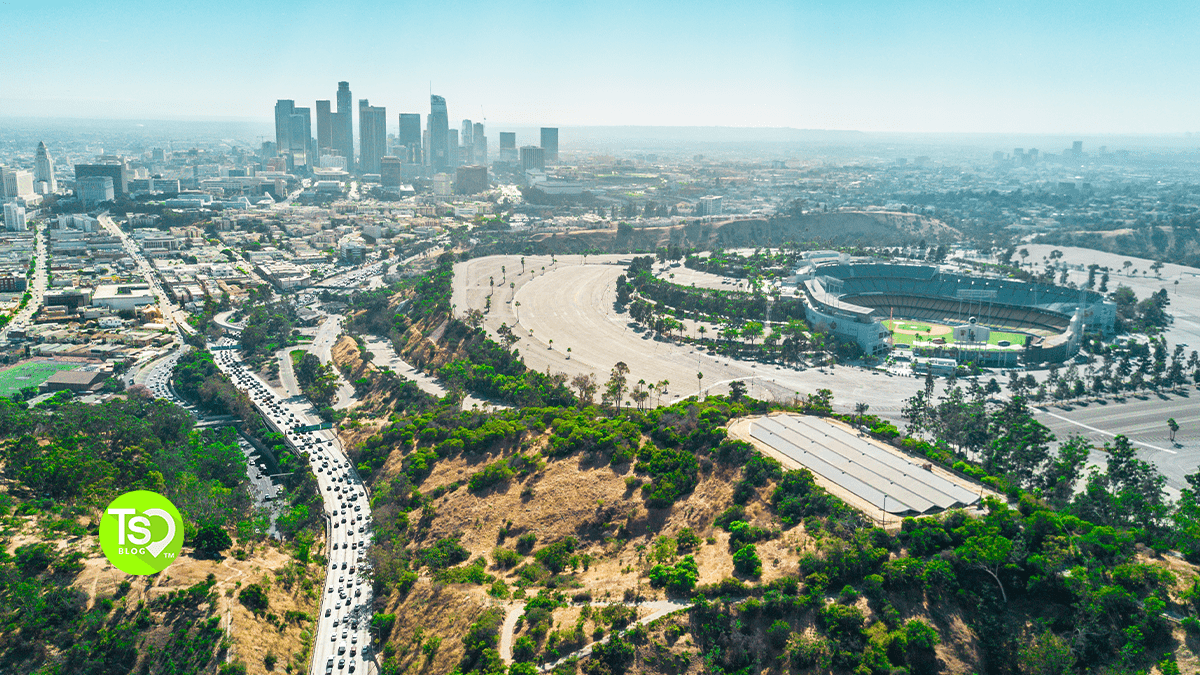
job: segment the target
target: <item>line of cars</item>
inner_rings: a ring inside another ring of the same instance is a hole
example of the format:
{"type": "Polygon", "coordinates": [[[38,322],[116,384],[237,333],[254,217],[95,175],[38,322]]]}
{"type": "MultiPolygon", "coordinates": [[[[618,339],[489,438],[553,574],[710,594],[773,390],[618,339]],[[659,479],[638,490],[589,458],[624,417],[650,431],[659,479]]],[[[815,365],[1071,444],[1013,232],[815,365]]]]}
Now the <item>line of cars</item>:
{"type": "MultiPolygon", "coordinates": [[[[365,489],[331,430],[303,429],[316,423],[308,414],[312,404],[303,398],[283,398],[247,369],[235,350],[214,351],[216,363],[244,391],[267,420],[283,435],[294,450],[309,461],[325,502],[325,514],[328,520],[329,561],[313,656],[313,673],[354,672],[365,667],[369,657],[369,624],[372,600],[369,563],[365,552],[371,540],[371,517],[365,489]]],[[[218,344],[234,344],[229,338],[223,338],[218,344]]]]}

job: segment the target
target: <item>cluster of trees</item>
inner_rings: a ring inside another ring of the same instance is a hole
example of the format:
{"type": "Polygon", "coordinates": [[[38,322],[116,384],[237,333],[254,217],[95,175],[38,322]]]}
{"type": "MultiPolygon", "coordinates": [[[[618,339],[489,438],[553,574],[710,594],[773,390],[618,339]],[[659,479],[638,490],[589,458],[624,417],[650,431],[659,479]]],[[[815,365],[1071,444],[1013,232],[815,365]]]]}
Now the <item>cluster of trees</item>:
{"type": "Polygon", "coordinates": [[[750,292],[726,291],[679,286],[654,277],[650,271],[651,257],[633,259],[627,278],[624,274],[617,280],[617,304],[627,307],[631,318],[661,335],[672,337],[677,334],[685,340],[707,345],[724,353],[733,353],[755,358],[796,363],[806,353],[832,351],[845,360],[863,355],[856,343],[834,339],[827,326],[810,327],[804,320],[804,304],[797,298],[781,298],[777,292],[769,293],[756,284],[750,292]],[[699,323],[693,336],[685,335],[683,318],[690,318],[699,323]]]}
{"type": "Polygon", "coordinates": [[[1117,306],[1118,323],[1117,328],[1120,332],[1134,332],[1154,334],[1169,323],[1170,318],[1166,313],[1166,308],[1170,303],[1167,289],[1161,289],[1145,299],[1138,301],[1135,292],[1130,288],[1121,284],[1109,297],[1117,306]]]}
{"type": "Polygon", "coordinates": [[[338,387],[338,376],[332,364],[322,364],[319,357],[309,352],[305,352],[295,368],[296,379],[303,393],[320,408],[325,408],[331,405],[335,399],[338,387]]]}
{"type": "Polygon", "coordinates": [[[1113,236],[1105,236],[1101,229],[1090,223],[1077,230],[1072,228],[1041,235],[1037,242],[1065,246],[1076,246],[1159,261],[1163,261],[1200,268],[1200,230],[1197,213],[1191,213],[1174,215],[1169,224],[1147,221],[1137,223],[1132,229],[1126,219],[1121,219],[1118,227],[1115,223],[1112,229],[1129,229],[1133,231],[1113,236]]]}
{"type": "Polygon", "coordinates": [[[1072,362],[1064,369],[1055,364],[1050,367],[1047,378],[1039,383],[1032,376],[1014,371],[1009,373],[1009,386],[1012,392],[1035,401],[1059,400],[1146,390],[1158,391],[1182,387],[1190,381],[1200,385],[1200,354],[1195,349],[1185,355],[1185,348],[1180,344],[1169,350],[1165,339],[1160,337],[1147,340],[1130,340],[1106,346],[1095,336],[1091,336],[1084,346],[1099,358],[1081,368],[1072,362]]]}
{"type": "Polygon", "coordinates": [[[245,324],[240,334],[239,345],[244,355],[248,358],[263,357],[291,343],[295,317],[293,305],[285,301],[274,301],[271,287],[263,285],[251,289],[243,308],[245,315],[245,324]]]}
{"type": "MultiPolygon", "coordinates": [[[[100,509],[118,494],[137,489],[153,490],[167,496],[183,515],[185,542],[214,555],[229,545],[229,529],[254,534],[261,524],[248,493],[245,461],[232,428],[195,430],[189,414],[174,405],[135,396],[90,406],[68,401],[47,410],[0,398],[0,429],[5,476],[11,483],[0,504],[0,513],[39,516],[47,537],[84,535],[88,530],[78,525],[77,518],[90,514],[97,523],[100,509]]],[[[136,666],[152,672],[197,672],[209,666],[224,636],[217,618],[209,618],[212,583],[202,582],[196,588],[150,607],[144,605],[113,611],[130,584],[122,583],[115,598],[99,598],[89,610],[86,594],[72,585],[84,567],[81,553],[64,553],[51,541],[25,544],[0,561],[0,613],[6,638],[0,646],[0,659],[22,673],[45,668],[51,645],[57,652],[54,670],[84,673],[132,672],[136,666]],[[166,620],[180,627],[157,641],[152,651],[140,648],[148,630],[157,622],[150,610],[167,612],[166,620]]]]}
{"type": "MultiPolygon", "coordinates": [[[[233,415],[240,420],[240,430],[275,457],[284,472],[291,472],[285,487],[287,493],[286,508],[276,521],[277,528],[285,535],[296,535],[302,532],[315,532],[322,527],[321,517],[323,512],[322,501],[314,479],[305,462],[290,451],[282,435],[270,429],[244,392],[236,388],[226,375],[218,369],[210,352],[193,348],[179,358],[171,375],[176,392],[208,413],[233,415]]],[[[265,530],[265,523],[260,518],[255,520],[257,529],[265,530]]]]}
{"type": "Polygon", "coordinates": [[[647,256],[633,259],[626,276],[617,281],[617,303],[624,305],[630,302],[635,292],[640,299],[653,303],[660,313],[663,307],[682,312],[685,317],[715,317],[740,321],[764,321],[769,317],[775,320],[804,319],[804,305],[798,298],[782,298],[776,293],[768,293],[760,286],[755,286],[752,292],[729,291],[681,286],[655,277],[649,269],[654,259],[647,256]]]}

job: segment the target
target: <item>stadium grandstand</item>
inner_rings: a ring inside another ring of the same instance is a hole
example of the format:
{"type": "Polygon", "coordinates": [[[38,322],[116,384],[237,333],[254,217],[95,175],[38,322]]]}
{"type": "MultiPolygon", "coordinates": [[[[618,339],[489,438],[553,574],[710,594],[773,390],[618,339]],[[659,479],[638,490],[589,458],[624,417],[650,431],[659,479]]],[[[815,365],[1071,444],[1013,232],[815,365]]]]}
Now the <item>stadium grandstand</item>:
{"type": "MultiPolygon", "coordinates": [[[[1112,334],[1116,315],[1115,306],[1098,293],[1064,287],[961,273],[947,267],[895,263],[840,261],[809,264],[798,269],[793,279],[806,303],[811,324],[825,324],[836,336],[855,341],[868,354],[881,354],[891,349],[892,333],[883,323],[886,318],[926,321],[949,326],[978,326],[1024,335],[1024,362],[1060,362],[1075,355],[1084,331],[1112,334]]],[[[1002,348],[985,344],[926,345],[926,355],[985,364],[1008,363],[1002,348]]]]}

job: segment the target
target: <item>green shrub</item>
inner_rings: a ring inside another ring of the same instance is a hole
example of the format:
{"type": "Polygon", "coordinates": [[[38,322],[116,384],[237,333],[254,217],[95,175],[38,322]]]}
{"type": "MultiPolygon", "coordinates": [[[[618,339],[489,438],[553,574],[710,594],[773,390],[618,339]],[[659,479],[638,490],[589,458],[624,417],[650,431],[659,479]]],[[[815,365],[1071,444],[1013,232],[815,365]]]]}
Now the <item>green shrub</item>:
{"type": "Polygon", "coordinates": [[[574,537],[567,537],[543,548],[534,553],[534,558],[550,571],[556,574],[561,573],[569,563],[572,555],[578,546],[578,540],[574,537]]]}
{"type": "Polygon", "coordinates": [[[761,560],[759,559],[755,545],[749,544],[738,550],[733,556],[733,560],[735,568],[738,572],[746,576],[757,577],[761,575],[761,560]]]}
{"type": "Polygon", "coordinates": [[[253,583],[244,587],[239,594],[239,601],[253,612],[258,612],[265,611],[268,607],[269,602],[268,597],[264,589],[258,583],[253,583]]]}
{"type": "Polygon", "coordinates": [[[487,465],[481,470],[471,475],[468,481],[468,488],[473,492],[478,492],[511,479],[514,473],[505,461],[497,461],[487,465]]]}
{"type": "Polygon", "coordinates": [[[515,551],[501,547],[495,547],[492,552],[492,558],[494,566],[504,569],[508,569],[514,567],[521,562],[522,556],[515,551]]]}
{"type": "Polygon", "coordinates": [[[694,588],[698,580],[698,567],[693,556],[688,555],[673,566],[660,564],[651,569],[648,576],[653,587],[664,587],[671,593],[683,595],[689,594],[694,588]]]}

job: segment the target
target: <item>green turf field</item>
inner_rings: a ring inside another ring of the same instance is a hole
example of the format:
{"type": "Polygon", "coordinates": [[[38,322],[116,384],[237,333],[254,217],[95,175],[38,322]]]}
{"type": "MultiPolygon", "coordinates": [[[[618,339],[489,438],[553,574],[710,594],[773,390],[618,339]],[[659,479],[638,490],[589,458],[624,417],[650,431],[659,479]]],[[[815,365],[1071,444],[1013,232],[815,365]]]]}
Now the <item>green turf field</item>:
{"type": "Polygon", "coordinates": [[[17,365],[0,373],[0,396],[8,397],[26,387],[36,387],[45,381],[56,372],[77,368],[80,364],[71,363],[40,361],[28,361],[17,365]]]}
{"type": "MultiPolygon", "coordinates": [[[[917,335],[905,333],[894,332],[892,337],[895,344],[931,344],[934,338],[941,337],[947,345],[954,343],[952,328],[943,324],[906,320],[885,320],[881,322],[892,331],[907,330],[918,331],[917,335]]],[[[997,345],[1002,341],[1008,341],[1013,345],[1024,345],[1026,334],[992,330],[989,337],[988,344],[997,345]]]]}

